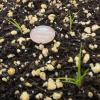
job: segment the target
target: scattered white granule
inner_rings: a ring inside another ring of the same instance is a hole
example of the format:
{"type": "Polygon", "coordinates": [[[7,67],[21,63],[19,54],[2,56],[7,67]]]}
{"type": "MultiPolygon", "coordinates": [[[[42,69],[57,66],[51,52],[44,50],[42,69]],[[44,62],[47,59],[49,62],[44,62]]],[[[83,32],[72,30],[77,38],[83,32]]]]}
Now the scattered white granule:
{"type": "Polygon", "coordinates": [[[57,69],[61,69],[62,65],[61,67],[61,64],[59,64],[55,67],[57,67],[57,69]]]}
{"type": "Polygon", "coordinates": [[[87,18],[93,15],[90,13],[88,13],[87,16],[87,18]]]}
{"type": "Polygon", "coordinates": [[[30,29],[26,28],[27,27],[23,24],[22,26],[21,24],[22,34],[26,34],[26,33],[30,32],[30,29]]]}
{"type": "Polygon", "coordinates": [[[54,66],[50,64],[47,64],[45,68],[49,71],[53,71],[54,70],[54,66]]]}
{"type": "Polygon", "coordinates": [[[26,41],[26,39],[22,37],[18,38],[17,40],[21,46],[22,42],[26,41]]]}
{"type": "Polygon", "coordinates": [[[73,58],[71,57],[69,57],[68,62],[71,63],[73,62],[73,58]]]}
{"type": "Polygon", "coordinates": [[[9,68],[7,72],[9,76],[10,75],[11,76],[15,74],[16,71],[15,68],[9,68]]]}
{"type": "Polygon", "coordinates": [[[62,93],[54,92],[52,96],[54,100],[58,100],[61,99],[62,95],[62,93]]]}
{"type": "Polygon", "coordinates": [[[92,25],[92,30],[93,32],[99,29],[100,27],[99,25],[92,25]]]}
{"type": "Polygon", "coordinates": [[[2,4],[0,4],[0,11],[2,11],[4,7],[4,5],[2,4]]]}
{"type": "Polygon", "coordinates": [[[69,33],[72,37],[75,36],[75,32],[70,31],[72,32],[69,33]]]}
{"type": "Polygon", "coordinates": [[[92,45],[94,44],[89,44],[89,48],[92,50],[96,49],[98,46],[97,44],[92,45]]]}
{"type": "Polygon", "coordinates": [[[18,3],[22,0],[16,0],[16,3],[18,3]]]}
{"type": "Polygon", "coordinates": [[[9,33],[12,35],[16,35],[17,33],[18,32],[14,30],[9,33]]]}
{"type": "Polygon", "coordinates": [[[45,57],[47,57],[49,52],[48,53],[48,49],[47,48],[43,48],[42,53],[44,56],[45,57]]]}
{"type": "Polygon", "coordinates": [[[0,43],[3,43],[5,39],[4,38],[0,38],[0,43]]]}
{"type": "Polygon", "coordinates": [[[41,69],[36,69],[38,70],[32,70],[31,74],[33,75],[31,76],[39,76],[41,71],[39,70],[41,69]]]}
{"type": "Polygon", "coordinates": [[[99,73],[100,71],[100,63],[95,63],[97,64],[93,67],[91,67],[92,71],[95,73],[99,73]]]}
{"type": "Polygon", "coordinates": [[[45,72],[40,72],[40,77],[42,80],[46,80],[46,76],[45,72]]]}
{"type": "Polygon", "coordinates": [[[39,56],[39,60],[40,60],[44,57],[43,56],[41,53],[39,56]]]}
{"type": "Polygon", "coordinates": [[[57,78],[56,83],[57,88],[62,88],[63,87],[63,83],[58,79],[57,78]]]}
{"type": "Polygon", "coordinates": [[[35,98],[38,100],[43,99],[43,94],[41,93],[37,93],[39,94],[36,94],[35,98]]]}
{"type": "Polygon", "coordinates": [[[88,97],[91,98],[93,97],[93,93],[92,92],[88,92],[88,97]]]}
{"type": "Polygon", "coordinates": [[[25,3],[29,0],[22,0],[23,3],[25,3]]]}
{"type": "Polygon", "coordinates": [[[58,52],[58,48],[54,47],[51,48],[52,52],[57,53],[58,52]]]}
{"type": "Polygon", "coordinates": [[[7,82],[8,81],[7,78],[3,77],[2,80],[2,81],[7,82]]]}
{"type": "Polygon", "coordinates": [[[8,17],[12,17],[13,15],[13,13],[10,9],[7,14],[8,17]]]}
{"type": "Polygon", "coordinates": [[[61,43],[59,42],[55,42],[54,45],[54,47],[58,48],[59,47],[61,43]]]}
{"type": "Polygon", "coordinates": [[[74,59],[76,64],[77,67],[78,65],[79,57],[77,55],[74,59]]]}
{"type": "Polygon", "coordinates": [[[11,58],[15,56],[15,54],[11,54],[7,55],[7,58],[11,58]]]}
{"type": "Polygon", "coordinates": [[[91,28],[90,27],[86,27],[84,30],[84,32],[89,33],[90,35],[91,31],[91,28]]]}
{"type": "Polygon", "coordinates": [[[83,63],[87,63],[90,59],[90,54],[88,54],[86,53],[83,58],[83,63]]]}
{"type": "Polygon", "coordinates": [[[29,9],[30,8],[34,7],[33,2],[29,2],[28,5],[29,9]]]}
{"type": "Polygon", "coordinates": [[[90,72],[87,74],[91,77],[93,77],[93,72],[90,72]]]}
{"type": "Polygon", "coordinates": [[[48,79],[47,88],[49,90],[55,90],[56,89],[56,85],[55,81],[51,78],[48,79]]]}
{"type": "Polygon", "coordinates": [[[52,98],[50,97],[45,97],[44,100],[52,100],[52,98]]]}
{"type": "Polygon", "coordinates": [[[50,19],[50,22],[53,22],[55,18],[55,14],[52,14],[48,15],[48,17],[49,21],[50,19]]]}
{"type": "Polygon", "coordinates": [[[40,44],[38,47],[39,50],[43,50],[44,46],[43,44],[40,44]]]}
{"type": "Polygon", "coordinates": [[[22,81],[22,82],[26,80],[22,77],[20,77],[20,81],[22,81]]]}
{"type": "Polygon", "coordinates": [[[38,22],[38,20],[37,16],[33,16],[29,19],[29,23],[32,24],[34,24],[37,20],[38,22]]]}
{"type": "Polygon", "coordinates": [[[27,94],[29,93],[25,91],[23,92],[22,93],[20,97],[20,100],[29,100],[30,98],[29,94],[27,94]]]}
{"type": "Polygon", "coordinates": [[[47,7],[47,5],[45,4],[41,4],[41,8],[46,9],[47,7]]]}

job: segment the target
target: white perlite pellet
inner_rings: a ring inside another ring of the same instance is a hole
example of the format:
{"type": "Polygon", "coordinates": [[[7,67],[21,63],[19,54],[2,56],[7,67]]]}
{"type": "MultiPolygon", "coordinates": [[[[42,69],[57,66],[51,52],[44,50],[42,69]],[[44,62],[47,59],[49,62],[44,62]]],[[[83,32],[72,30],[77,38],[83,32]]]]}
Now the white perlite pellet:
{"type": "Polygon", "coordinates": [[[91,67],[92,71],[95,73],[99,73],[100,71],[100,63],[95,63],[97,64],[93,67],[91,67]]]}
{"type": "Polygon", "coordinates": [[[90,55],[89,54],[85,54],[83,59],[83,63],[87,63],[89,61],[90,57],[90,55]]]}
{"type": "Polygon", "coordinates": [[[92,30],[93,32],[99,29],[100,27],[100,26],[95,24],[96,25],[92,25],[92,30]]]}
{"type": "Polygon", "coordinates": [[[93,93],[92,92],[88,92],[88,97],[91,98],[93,97],[93,93]]]}
{"type": "Polygon", "coordinates": [[[30,98],[29,94],[27,94],[29,93],[25,91],[21,94],[20,99],[21,100],[29,100],[30,98]]]}
{"type": "Polygon", "coordinates": [[[44,100],[52,100],[52,98],[50,97],[45,97],[44,100]]]}
{"type": "Polygon", "coordinates": [[[43,98],[43,94],[41,93],[39,93],[34,97],[38,100],[39,100],[43,98]]]}
{"type": "Polygon", "coordinates": [[[51,78],[48,79],[47,88],[49,90],[55,90],[56,89],[56,85],[55,81],[51,78]]]}
{"type": "Polygon", "coordinates": [[[86,27],[84,30],[84,32],[89,33],[90,35],[91,31],[91,28],[90,27],[86,27]]]}
{"type": "Polygon", "coordinates": [[[54,92],[52,96],[54,100],[58,100],[61,99],[62,95],[62,93],[54,92]]]}
{"type": "Polygon", "coordinates": [[[44,57],[47,57],[48,55],[48,49],[47,48],[43,48],[42,53],[44,57]]]}

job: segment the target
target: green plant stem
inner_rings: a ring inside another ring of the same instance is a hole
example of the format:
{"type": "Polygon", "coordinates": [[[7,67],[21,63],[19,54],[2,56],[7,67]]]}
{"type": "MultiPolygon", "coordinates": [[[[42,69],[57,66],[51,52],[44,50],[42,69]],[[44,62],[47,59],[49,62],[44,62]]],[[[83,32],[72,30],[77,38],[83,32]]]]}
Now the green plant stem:
{"type": "Polygon", "coordinates": [[[13,19],[11,17],[10,19],[6,19],[7,21],[13,25],[20,30],[21,34],[22,32],[22,30],[20,24],[13,19]]]}

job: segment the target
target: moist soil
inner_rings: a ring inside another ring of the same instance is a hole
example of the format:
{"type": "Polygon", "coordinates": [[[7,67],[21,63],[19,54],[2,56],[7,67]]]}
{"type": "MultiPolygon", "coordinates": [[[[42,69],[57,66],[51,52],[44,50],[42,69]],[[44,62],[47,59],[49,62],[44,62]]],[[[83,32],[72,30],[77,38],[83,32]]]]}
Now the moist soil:
{"type": "Polygon", "coordinates": [[[93,73],[91,69],[90,64],[93,63],[93,64],[100,63],[100,29],[99,29],[95,31],[96,35],[95,37],[90,36],[86,39],[82,39],[82,33],[84,33],[84,28],[89,27],[90,27],[95,24],[100,25],[100,0],[82,0],[76,1],[77,3],[77,7],[70,3],[70,0],[26,0],[28,1],[24,3],[21,1],[17,3],[15,2],[18,0],[8,0],[6,3],[5,0],[0,0],[0,4],[4,4],[3,10],[0,11],[0,38],[4,38],[4,42],[0,43],[0,60],[1,65],[0,69],[5,69],[6,71],[5,71],[1,74],[0,75],[0,100],[19,100],[20,96],[23,91],[27,91],[30,95],[30,100],[38,100],[35,98],[36,94],[41,93],[43,94],[43,98],[40,100],[45,100],[44,98],[47,96],[52,98],[52,94],[55,92],[62,92],[63,94],[60,100],[100,100],[100,73],[97,74],[93,73]],[[74,59],[77,54],[79,53],[80,45],[81,43],[83,46],[85,51],[89,54],[90,54],[90,60],[86,63],[82,63],[82,72],[88,68],[89,68],[89,72],[92,72],[94,76],[88,75],[85,77],[81,87],[78,87],[72,84],[66,83],[65,82],[63,88],[57,89],[51,91],[46,88],[42,87],[42,86],[45,81],[41,79],[38,77],[33,77],[30,72],[44,66],[50,59],[51,61],[56,60],[57,64],[61,64],[61,69],[56,69],[51,72],[47,71],[45,71],[46,75],[47,76],[46,81],[50,78],[60,77],[64,77],[66,75],[70,77],[71,76],[75,76],[77,71],[77,69],[75,66],[75,61],[71,63],[66,62],[70,56],[74,59]],[[54,43],[53,41],[49,43],[44,45],[46,49],[47,47],[49,51],[48,57],[43,57],[43,59],[38,64],[34,63],[38,60],[38,58],[41,53],[42,52],[35,47],[39,45],[39,44],[34,43],[31,39],[28,41],[23,42],[21,45],[17,42],[13,44],[11,43],[12,39],[16,41],[19,37],[30,38],[29,31],[27,34],[23,34],[13,25],[9,23],[6,19],[8,18],[7,14],[9,10],[13,11],[13,16],[9,18],[15,19],[18,23],[23,24],[30,30],[36,26],[43,25],[48,25],[55,29],[56,33],[55,40],[60,42],[61,44],[57,53],[53,53],[51,50],[52,46],[54,43]],[[66,16],[68,17],[71,13],[74,17],[76,13],[76,16],[74,20],[72,29],[75,33],[75,36],[71,36],[69,33],[69,21],[64,23],[63,20],[66,16]],[[30,15],[35,15],[39,18],[38,19],[34,24],[30,24],[28,20],[24,20],[26,16],[30,15]],[[46,4],[47,6],[45,13],[41,16],[37,14],[41,8],[41,4],[46,4]],[[8,75],[7,71],[10,67],[14,67],[16,71],[15,75],[11,76],[8,75]],[[23,81],[20,80],[20,77],[23,77],[24,79],[32,84],[32,87],[27,87],[25,86],[23,81]],[[51,23],[47,16],[50,14],[55,14],[55,18],[53,22],[51,23]],[[90,44],[95,44],[99,46],[95,50],[91,50],[89,47],[90,44]],[[86,13],[84,13],[83,9],[89,10],[88,11],[88,13],[91,13],[91,17],[90,15],[88,18],[86,13]],[[18,34],[14,35],[9,34],[12,30],[16,30],[18,34]],[[88,24],[83,25],[79,23],[80,21],[85,22],[90,21],[90,23],[88,24]],[[29,2],[32,2],[34,5],[34,7],[28,7],[29,2]],[[92,92],[94,96],[90,97],[88,96],[88,92],[92,92]],[[10,54],[14,54],[15,56],[11,58],[6,57],[10,54]],[[57,7],[57,2],[59,5],[59,1],[62,3],[61,7],[57,7]],[[14,61],[20,61],[19,65],[14,64],[14,61]],[[3,81],[2,78],[5,78],[9,78],[7,82],[3,81]],[[14,94],[16,90],[20,90],[18,94],[14,94]],[[18,54],[17,49],[21,50],[18,54]],[[55,76],[56,71],[58,74],[58,76],[55,76]],[[22,46],[25,46],[25,49],[22,49],[22,46]],[[68,36],[68,38],[65,37],[66,33],[68,36]],[[56,4],[51,2],[56,1],[56,4]],[[33,56],[34,53],[37,56],[33,56]],[[20,66],[25,66],[23,67],[20,66]]]}

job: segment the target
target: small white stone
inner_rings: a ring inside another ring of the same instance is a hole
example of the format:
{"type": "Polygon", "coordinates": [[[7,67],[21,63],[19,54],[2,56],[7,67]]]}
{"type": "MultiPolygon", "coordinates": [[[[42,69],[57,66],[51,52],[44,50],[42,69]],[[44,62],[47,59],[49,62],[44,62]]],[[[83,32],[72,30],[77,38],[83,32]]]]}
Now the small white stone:
{"type": "Polygon", "coordinates": [[[53,94],[53,98],[54,100],[58,100],[61,99],[62,95],[62,93],[60,93],[54,92],[53,94]]]}
{"type": "Polygon", "coordinates": [[[4,39],[2,37],[0,40],[0,43],[3,43],[4,41],[4,39]]]}
{"type": "Polygon", "coordinates": [[[61,67],[61,64],[58,64],[57,67],[57,69],[61,69],[62,65],[61,67]]]}
{"type": "Polygon", "coordinates": [[[49,26],[41,25],[42,26],[38,26],[33,29],[32,30],[30,34],[30,37],[34,42],[44,44],[51,42],[54,38],[55,36],[55,30],[49,26]]]}
{"type": "Polygon", "coordinates": [[[83,59],[83,63],[87,63],[89,61],[90,57],[90,55],[89,54],[85,54],[83,59]]]}
{"type": "Polygon", "coordinates": [[[38,48],[38,49],[43,50],[44,46],[43,44],[40,44],[38,48]]]}
{"type": "Polygon", "coordinates": [[[85,32],[90,34],[91,32],[91,28],[90,27],[86,27],[84,30],[85,32]]]}
{"type": "Polygon", "coordinates": [[[11,35],[16,35],[17,33],[17,31],[13,30],[12,32],[11,30],[11,35]]]}
{"type": "Polygon", "coordinates": [[[47,64],[45,68],[49,71],[50,71],[54,70],[54,66],[50,65],[52,64],[47,64]]]}
{"type": "Polygon", "coordinates": [[[20,46],[21,45],[23,41],[24,43],[25,39],[26,38],[21,37],[20,38],[19,37],[17,41],[19,42],[20,46]]]}
{"type": "Polygon", "coordinates": [[[73,62],[73,58],[71,57],[69,57],[68,62],[71,63],[73,62]]]}
{"type": "Polygon", "coordinates": [[[7,14],[8,17],[12,17],[13,15],[13,13],[10,9],[7,14]]]}
{"type": "Polygon", "coordinates": [[[51,97],[48,97],[44,98],[44,100],[52,100],[52,98],[51,97]]]}
{"type": "Polygon", "coordinates": [[[48,79],[47,88],[49,90],[55,90],[56,89],[56,85],[55,81],[51,78],[48,79]]]}
{"type": "Polygon", "coordinates": [[[92,27],[92,31],[95,31],[100,28],[100,26],[98,25],[93,25],[92,27]]]}
{"type": "Polygon", "coordinates": [[[92,92],[88,92],[88,97],[92,98],[93,97],[93,93],[92,92]]]}
{"type": "Polygon", "coordinates": [[[21,94],[20,99],[21,100],[29,100],[30,98],[29,94],[25,91],[21,94]]]}
{"type": "Polygon", "coordinates": [[[59,42],[55,42],[54,47],[58,48],[59,47],[61,43],[59,42]]]}
{"type": "Polygon", "coordinates": [[[57,88],[62,88],[63,87],[63,83],[58,79],[57,78],[56,83],[57,88]]]}
{"type": "Polygon", "coordinates": [[[55,18],[55,14],[52,14],[48,15],[48,17],[49,21],[50,19],[50,22],[53,22],[55,18]]]}
{"type": "Polygon", "coordinates": [[[41,8],[46,9],[47,7],[47,5],[45,4],[41,4],[41,8]]]}
{"type": "Polygon", "coordinates": [[[93,77],[93,72],[90,72],[87,74],[91,77],[93,77]]]}
{"type": "Polygon", "coordinates": [[[42,80],[46,80],[46,74],[44,72],[40,72],[40,77],[42,80]]]}
{"type": "Polygon", "coordinates": [[[72,37],[75,36],[75,32],[72,32],[71,30],[70,34],[72,37]]]}
{"type": "Polygon", "coordinates": [[[53,47],[51,48],[52,52],[57,53],[58,52],[58,48],[57,47],[53,47]]]}
{"type": "Polygon", "coordinates": [[[15,56],[16,55],[12,54],[10,54],[6,57],[11,58],[15,56]]]}
{"type": "Polygon", "coordinates": [[[48,55],[48,49],[47,48],[43,48],[42,53],[44,56],[45,57],[49,56],[48,55]]]}
{"type": "Polygon", "coordinates": [[[91,68],[94,73],[100,73],[100,64],[98,63],[97,62],[95,66],[91,68]]]}
{"type": "Polygon", "coordinates": [[[43,98],[43,94],[41,93],[39,93],[34,97],[38,100],[39,100],[43,98]]]}

